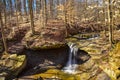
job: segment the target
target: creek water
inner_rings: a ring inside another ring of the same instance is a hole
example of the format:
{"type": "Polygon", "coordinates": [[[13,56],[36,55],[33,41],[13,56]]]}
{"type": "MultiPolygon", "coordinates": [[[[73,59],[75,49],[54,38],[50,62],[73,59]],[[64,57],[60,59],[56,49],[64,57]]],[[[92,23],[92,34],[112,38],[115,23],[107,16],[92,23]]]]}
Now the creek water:
{"type": "MultiPolygon", "coordinates": [[[[76,55],[77,57],[78,47],[77,48],[75,43],[71,43],[67,46],[69,46],[69,56],[66,66],[61,70],[63,71],[70,74],[75,74],[77,71],[78,64],[76,59],[75,58],[76,55]]],[[[90,38],[84,40],[93,40],[99,38],[100,35],[99,34],[95,34],[90,37],[90,38]]]]}
{"type": "Polygon", "coordinates": [[[77,62],[75,58],[76,52],[77,54],[78,48],[74,45],[76,44],[72,43],[69,45],[70,50],[69,48],[69,56],[66,66],[61,70],[67,73],[74,74],[76,71],[77,66],[77,62]]]}

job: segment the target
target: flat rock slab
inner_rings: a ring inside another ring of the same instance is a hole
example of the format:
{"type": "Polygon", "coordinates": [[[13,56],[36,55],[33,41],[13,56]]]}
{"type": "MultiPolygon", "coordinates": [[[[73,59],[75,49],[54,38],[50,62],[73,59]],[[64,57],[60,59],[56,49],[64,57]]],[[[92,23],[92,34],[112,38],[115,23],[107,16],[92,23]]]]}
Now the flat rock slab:
{"type": "Polygon", "coordinates": [[[14,53],[19,54],[23,52],[25,48],[25,46],[21,43],[18,43],[14,44],[9,47],[8,48],[8,52],[10,53],[14,53]]]}

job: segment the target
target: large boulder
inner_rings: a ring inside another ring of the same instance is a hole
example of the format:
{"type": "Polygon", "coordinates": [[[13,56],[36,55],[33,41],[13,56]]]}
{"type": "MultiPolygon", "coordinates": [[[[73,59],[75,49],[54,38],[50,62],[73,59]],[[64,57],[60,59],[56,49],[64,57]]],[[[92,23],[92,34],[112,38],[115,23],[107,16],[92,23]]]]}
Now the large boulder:
{"type": "Polygon", "coordinates": [[[33,35],[32,36],[30,30],[26,35],[23,40],[23,43],[27,45],[24,45],[28,48],[33,50],[46,49],[59,48],[65,46],[65,32],[66,31],[62,30],[54,29],[56,30],[52,29],[53,30],[49,29],[51,30],[47,29],[43,29],[43,31],[41,33],[33,35]]]}
{"type": "Polygon", "coordinates": [[[64,66],[66,65],[68,58],[69,47],[67,46],[65,47],[63,47],[54,49],[50,49],[44,50],[45,49],[41,50],[30,50],[26,51],[27,61],[27,65],[24,71],[24,72],[21,73],[21,76],[25,76],[32,75],[39,73],[45,72],[46,70],[53,69],[60,69],[64,66]]]}
{"type": "MultiPolygon", "coordinates": [[[[12,55],[8,54],[7,55],[3,55],[1,58],[0,63],[0,77],[1,75],[3,79],[4,78],[7,80],[11,80],[19,74],[23,69],[26,65],[26,56],[25,55],[21,55],[13,54],[12,55]]],[[[0,79],[1,80],[1,77],[0,79]]]]}

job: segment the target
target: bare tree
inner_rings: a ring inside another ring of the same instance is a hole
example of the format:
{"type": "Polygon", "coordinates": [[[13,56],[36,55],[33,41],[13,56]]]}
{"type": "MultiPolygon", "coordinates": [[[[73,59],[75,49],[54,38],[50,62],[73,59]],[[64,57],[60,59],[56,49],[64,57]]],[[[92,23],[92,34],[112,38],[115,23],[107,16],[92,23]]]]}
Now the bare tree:
{"type": "Polygon", "coordinates": [[[106,10],[105,0],[103,0],[103,7],[104,19],[104,24],[105,26],[104,31],[105,37],[107,37],[106,32],[106,25],[107,25],[106,21],[107,17],[106,10]]]}
{"type": "Polygon", "coordinates": [[[2,13],[0,9],[0,18],[1,30],[3,42],[5,50],[5,53],[7,53],[7,46],[5,36],[4,30],[3,26],[5,26],[3,24],[2,13]]]}
{"type": "Polygon", "coordinates": [[[49,0],[50,2],[50,18],[53,18],[53,12],[54,14],[53,9],[53,0],[49,0]]]}
{"type": "Polygon", "coordinates": [[[19,22],[18,18],[19,20],[18,16],[18,12],[17,8],[18,10],[17,2],[18,4],[17,0],[16,0],[15,4],[16,12],[15,11],[16,15],[16,22],[18,29],[19,27],[19,23],[18,20],[19,22]]]}
{"type": "Polygon", "coordinates": [[[29,0],[29,6],[30,14],[31,24],[31,28],[30,26],[32,34],[35,34],[34,27],[34,22],[33,9],[33,3],[32,5],[33,1],[34,0],[29,0]]]}
{"type": "Polygon", "coordinates": [[[24,3],[24,14],[27,15],[26,4],[26,0],[22,0],[24,1],[23,5],[24,3]]]}
{"type": "Polygon", "coordinates": [[[5,22],[5,27],[7,27],[7,17],[6,6],[6,0],[3,0],[4,4],[4,14],[5,20],[4,18],[5,22]]]}
{"type": "Polygon", "coordinates": [[[108,0],[108,18],[109,30],[109,40],[112,47],[113,44],[113,37],[112,24],[112,17],[111,4],[111,0],[108,0]]]}
{"type": "Polygon", "coordinates": [[[44,4],[43,2],[44,6],[44,22],[45,20],[44,24],[46,27],[47,22],[47,0],[44,0],[44,4]]]}

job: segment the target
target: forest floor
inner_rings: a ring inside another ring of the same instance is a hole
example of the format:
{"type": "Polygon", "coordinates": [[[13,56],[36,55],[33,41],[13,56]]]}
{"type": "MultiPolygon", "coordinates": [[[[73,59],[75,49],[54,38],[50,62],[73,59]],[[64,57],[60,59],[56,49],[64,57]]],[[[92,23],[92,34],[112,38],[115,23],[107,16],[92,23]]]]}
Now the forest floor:
{"type": "Polygon", "coordinates": [[[99,32],[104,30],[105,28],[106,30],[105,26],[104,26],[101,24],[96,23],[92,22],[86,23],[81,23],[73,25],[67,25],[65,28],[65,25],[63,21],[61,20],[49,20],[46,26],[47,27],[41,27],[40,21],[36,21],[35,23],[35,27],[34,28],[37,35],[31,36],[31,33],[29,29],[30,29],[30,25],[29,21],[27,22],[24,21],[22,24],[22,21],[19,25],[19,27],[15,27],[18,25],[15,23],[11,23],[11,25],[12,27],[5,28],[5,34],[7,38],[8,52],[11,53],[21,53],[25,47],[25,46],[29,46],[31,48],[38,48],[44,45],[46,46],[44,47],[49,46],[52,44],[54,45],[55,44],[64,44],[65,42],[65,38],[71,35],[78,34],[78,33],[80,34],[89,33],[87,34],[92,33],[99,33],[99,32]],[[47,43],[48,45],[45,44],[47,43]]]}
{"type": "MultiPolygon", "coordinates": [[[[101,60],[105,58],[112,49],[110,46],[108,38],[108,31],[106,32],[106,36],[104,32],[105,28],[107,30],[106,26],[104,26],[101,24],[96,23],[92,22],[86,23],[82,23],[74,25],[69,25],[65,27],[65,24],[60,20],[51,20],[47,23],[46,27],[41,27],[39,21],[36,21],[34,29],[35,29],[35,35],[31,35],[30,28],[30,23],[27,23],[29,22],[19,24],[19,27],[16,27],[17,25],[13,23],[12,26],[4,29],[5,30],[5,34],[7,42],[8,50],[9,53],[15,53],[19,54],[23,53],[26,48],[28,48],[34,50],[44,49],[51,48],[61,47],[61,45],[63,45],[68,42],[72,42],[77,44],[79,48],[88,52],[92,57],[92,59],[96,60],[96,63],[102,64],[101,60]],[[90,39],[91,38],[93,39],[90,39]]],[[[114,37],[115,43],[116,43],[120,42],[120,38],[118,34],[120,34],[119,26],[118,25],[117,30],[114,30],[114,37]]],[[[1,43],[0,43],[0,47],[3,47],[2,43],[1,43]]],[[[0,40],[1,38],[2,40],[1,35],[0,33],[0,35],[0,40]]],[[[2,48],[0,48],[1,50],[2,53],[2,48]]],[[[3,41],[1,40],[1,42],[3,41]]]]}

